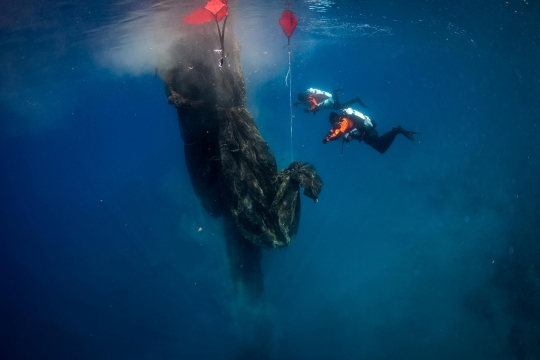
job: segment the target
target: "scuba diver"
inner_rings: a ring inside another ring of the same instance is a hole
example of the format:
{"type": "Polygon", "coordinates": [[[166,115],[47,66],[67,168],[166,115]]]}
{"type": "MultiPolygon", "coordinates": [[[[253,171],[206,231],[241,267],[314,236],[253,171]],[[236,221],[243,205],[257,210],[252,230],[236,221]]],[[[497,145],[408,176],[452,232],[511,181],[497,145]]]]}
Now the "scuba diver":
{"type": "Polygon", "coordinates": [[[306,107],[303,112],[307,113],[311,112],[315,115],[317,111],[325,109],[332,109],[339,110],[350,107],[355,102],[364,107],[368,108],[359,97],[353,99],[342,104],[339,100],[338,96],[338,92],[343,90],[341,89],[333,89],[333,95],[327,92],[309,87],[304,93],[299,93],[297,97],[299,99],[293,104],[297,106],[305,103],[306,107]]]}
{"type": "Polygon", "coordinates": [[[349,108],[342,111],[341,115],[335,112],[330,113],[329,118],[332,128],[322,141],[323,145],[330,141],[341,139],[344,142],[349,142],[354,140],[363,141],[382,154],[386,152],[398,134],[401,134],[411,141],[415,140],[413,134],[421,134],[419,133],[406,130],[400,126],[393,127],[392,130],[379,137],[378,133],[375,129],[376,125],[375,121],[363,114],[355,110],[349,108]]]}

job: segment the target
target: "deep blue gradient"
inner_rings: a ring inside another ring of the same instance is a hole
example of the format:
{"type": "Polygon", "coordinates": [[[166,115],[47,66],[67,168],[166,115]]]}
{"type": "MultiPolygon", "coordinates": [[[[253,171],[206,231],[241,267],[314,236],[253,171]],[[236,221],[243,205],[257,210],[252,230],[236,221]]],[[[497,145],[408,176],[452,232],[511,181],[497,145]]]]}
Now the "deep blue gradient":
{"type": "Polygon", "coordinates": [[[306,114],[293,106],[293,153],[291,147],[289,88],[285,84],[288,63],[286,39],[276,22],[285,6],[282,2],[229,1],[238,18],[231,25],[241,42],[249,109],[275,154],[280,169],[287,167],[291,159],[313,163],[325,183],[318,204],[303,196],[299,235],[287,249],[263,254],[265,297],[259,306],[247,306],[232,289],[221,221],[206,214],[191,189],[175,109],[167,104],[162,80],[154,75],[154,65],[166,59],[167,38],[179,36],[174,22],[205,2],[122,2],[41,4],[32,0],[3,5],[0,20],[0,220],[0,359],[540,359],[540,270],[539,219],[540,133],[540,10],[537,4],[520,1],[406,1],[294,1],[291,7],[301,22],[292,39],[292,95],[309,87],[327,90],[342,88],[341,101],[359,96],[370,109],[355,108],[375,119],[380,135],[398,125],[421,133],[413,143],[401,135],[383,156],[365,144],[349,143],[341,150],[341,142],[320,143],[329,129],[328,113],[306,114]]]}

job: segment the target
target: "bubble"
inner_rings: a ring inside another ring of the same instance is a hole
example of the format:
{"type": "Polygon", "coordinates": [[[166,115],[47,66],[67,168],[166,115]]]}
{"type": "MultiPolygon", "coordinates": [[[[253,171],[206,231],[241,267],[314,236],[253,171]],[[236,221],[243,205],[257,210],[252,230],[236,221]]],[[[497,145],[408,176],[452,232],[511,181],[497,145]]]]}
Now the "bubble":
{"type": "Polygon", "coordinates": [[[514,248],[512,247],[511,246],[508,250],[508,254],[511,255],[514,253],[514,248]]]}
{"type": "Polygon", "coordinates": [[[465,216],[464,218],[464,222],[467,223],[470,221],[470,217],[469,216],[465,216]]]}
{"type": "Polygon", "coordinates": [[[355,37],[368,37],[391,36],[393,35],[391,27],[380,27],[376,25],[364,23],[363,21],[357,22],[352,21],[350,22],[346,22],[323,16],[321,16],[300,25],[300,28],[304,31],[320,36],[325,36],[331,38],[340,38],[344,36],[355,37]]]}

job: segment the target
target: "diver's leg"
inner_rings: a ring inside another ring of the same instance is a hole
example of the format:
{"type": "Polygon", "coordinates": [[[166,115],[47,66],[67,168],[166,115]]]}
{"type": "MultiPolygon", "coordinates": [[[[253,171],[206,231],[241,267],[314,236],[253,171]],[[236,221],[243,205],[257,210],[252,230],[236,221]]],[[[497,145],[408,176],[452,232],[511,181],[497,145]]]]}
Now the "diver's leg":
{"type": "Polygon", "coordinates": [[[368,108],[370,108],[358,97],[355,98],[342,104],[341,105],[342,108],[347,108],[351,106],[352,104],[357,103],[363,107],[368,108]]]}
{"type": "Polygon", "coordinates": [[[419,132],[415,132],[407,130],[400,126],[396,126],[398,127],[393,127],[392,130],[397,132],[398,133],[402,134],[408,139],[412,141],[415,141],[414,134],[420,134],[419,132]]]}
{"type": "Polygon", "coordinates": [[[351,107],[351,105],[353,105],[356,101],[356,99],[352,99],[352,100],[346,102],[342,104],[341,103],[341,108],[344,109],[351,107]]]}
{"type": "Polygon", "coordinates": [[[395,130],[392,130],[379,137],[378,132],[374,128],[365,134],[364,141],[373,148],[382,154],[384,154],[388,149],[393,142],[396,136],[399,132],[395,130]]]}

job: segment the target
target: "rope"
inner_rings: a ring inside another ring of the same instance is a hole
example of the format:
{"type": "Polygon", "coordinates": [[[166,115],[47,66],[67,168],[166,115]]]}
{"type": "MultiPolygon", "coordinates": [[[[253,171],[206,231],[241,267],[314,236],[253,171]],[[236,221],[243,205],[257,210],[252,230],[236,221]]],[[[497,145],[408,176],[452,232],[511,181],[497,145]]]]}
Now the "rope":
{"type": "MultiPolygon", "coordinates": [[[[230,68],[231,66],[224,48],[224,47],[225,26],[228,16],[226,16],[222,26],[222,30],[220,33],[219,23],[217,27],[218,29],[218,34],[220,39],[221,51],[221,56],[222,57],[218,58],[218,62],[220,62],[220,71],[221,69],[222,64],[223,66],[223,60],[224,58],[228,66],[226,66],[228,69],[234,82],[243,98],[245,95],[237,81],[236,78],[230,68]]],[[[217,22],[217,16],[216,18],[216,24],[217,22]]]]}
{"type": "Polygon", "coordinates": [[[291,57],[290,44],[289,46],[288,55],[289,59],[288,66],[288,71],[285,80],[286,86],[289,86],[290,104],[290,135],[291,133],[290,140],[291,162],[293,162],[293,124],[292,103],[292,86],[291,65],[291,57]]]}

